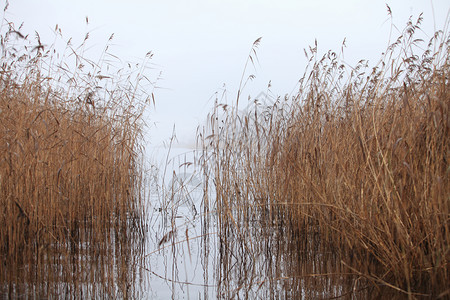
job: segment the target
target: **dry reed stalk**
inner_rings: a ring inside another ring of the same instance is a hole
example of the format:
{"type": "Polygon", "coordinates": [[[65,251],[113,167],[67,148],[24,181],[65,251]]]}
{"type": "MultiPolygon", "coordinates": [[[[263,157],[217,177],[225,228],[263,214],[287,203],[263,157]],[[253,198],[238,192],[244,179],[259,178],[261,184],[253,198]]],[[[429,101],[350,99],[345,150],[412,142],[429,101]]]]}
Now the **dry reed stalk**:
{"type": "Polygon", "coordinates": [[[422,295],[434,297],[448,293],[450,249],[449,150],[449,37],[446,29],[436,33],[429,43],[427,49],[418,54],[420,41],[414,38],[421,21],[421,15],[416,23],[409,22],[401,37],[387,49],[379,65],[370,69],[364,60],[350,70],[343,65],[337,53],[329,52],[321,59],[316,59],[317,45],[307,53],[311,68],[300,81],[299,93],[291,99],[279,99],[272,108],[257,108],[245,115],[233,113],[238,109],[217,105],[210,119],[210,136],[205,140],[206,152],[211,153],[210,164],[213,169],[222,252],[220,274],[222,290],[230,293],[233,267],[241,262],[241,272],[251,272],[237,275],[240,280],[247,279],[239,289],[244,288],[247,294],[253,287],[254,269],[247,264],[261,253],[256,249],[268,241],[254,236],[255,226],[278,229],[289,244],[298,239],[307,239],[310,234],[319,234],[320,251],[330,251],[340,257],[343,273],[349,272],[366,280],[374,287],[387,287],[411,298],[422,295]]]}
{"type": "MultiPolygon", "coordinates": [[[[144,211],[142,200],[143,182],[141,140],[143,122],[141,118],[145,104],[142,100],[142,85],[143,69],[120,69],[113,77],[104,72],[113,65],[109,63],[106,67],[86,59],[83,52],[77,53],[68,42],[66,49],[70,54],[55,55],[54,48],[31,47],[36,44],[41,45],[39,35],[35,42],[22,35],[17,38],[11,34],[21,31],[5,20],[7,28],[2,28],[2,50],[0,78],[0,257],[3,268],[0,272],[0,294],[12,288],[8,293],[11,297],[20,291],[21,277],[28,278],[29,284],[36,284],[34,293],[32,287],[23,289],[23,293],[40,294],[44,297],[63,294],[72,297],[83,295],[95,296],[100,289],[104,295],[123,295],[127,292],[120,285],[130,289],[131,260],[136,260],[131,253],[137,249],[131,236],[142,235],[144,211]],[[82,260],[100,264],[97,272],[82,260]],[[114,255],[124,255],[119,260],[114,255]],[[32,271],[23,274],[28,269],[32,271]]],[[[111,56],[106,47],[102,56],[111,56]]],[[[84,49],[85,40],[78,49],[84,49]]]]}

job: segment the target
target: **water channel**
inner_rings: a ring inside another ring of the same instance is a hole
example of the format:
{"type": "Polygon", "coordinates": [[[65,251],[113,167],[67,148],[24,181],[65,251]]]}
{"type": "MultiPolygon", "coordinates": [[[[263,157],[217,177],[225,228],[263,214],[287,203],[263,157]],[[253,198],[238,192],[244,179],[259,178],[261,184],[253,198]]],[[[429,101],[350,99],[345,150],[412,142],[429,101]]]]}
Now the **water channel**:
{"type": "Polygon", "coordinates": [[[77,299],[91,298],[100,299],[120,298],[127,299],[364,299],[372,297],[373,290],[366,280],[354,274],[346,273],[341,264],[342,253],[331,251],[318,236],[314,229],[301,235],[293,236],[281,226],[269,226],[268,215],[253,215],[242,223],[236,214],[234,224],[225,224],[216,213],[214,183],[198,164],[204,154],[201,150],[168,147],[154,149],[147,154],[145,174],[145,198],[146,218],[142,227],[131,224],[126,228],[113,228],[101,233],[88,229],[79,232],[72,239],[91,242],[70,242],[66,245],[47,245],[24,261],[3,267],[4,271],[0,288],[0,299],[52,299],[56,298],[77,299]]]}

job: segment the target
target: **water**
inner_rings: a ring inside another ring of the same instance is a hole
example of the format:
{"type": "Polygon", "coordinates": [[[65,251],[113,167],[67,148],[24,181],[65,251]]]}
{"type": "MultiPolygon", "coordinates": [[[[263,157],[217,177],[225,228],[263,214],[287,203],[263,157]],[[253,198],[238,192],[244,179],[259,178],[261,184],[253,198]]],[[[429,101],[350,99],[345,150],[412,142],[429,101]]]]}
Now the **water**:
{"type": "Polygon", "coordinates": [[[113,228],[104,232],[82,231],[80,239],[92,242],[63,245],[49,245],[34,257],[34,261],[25,261],[2,267],[2,283],[0,287],[0,298],[40,298],[79,298],[182,299],[328,299],[338,297],[359,299],[372,298],[375,292],[366,279],[346,271],[340,261],[352,254],[331,251],[332,247],[321,240],[313,226],[305,233],[296,235],[280,226],[271,226],[269,220],[274,216],[263,211],[240,220],[239,212],[230,212],[236,223],[219,222],[214,209],[214,187],[211,180],[204,176],[197,162],[203,152],[182,148],[159,148],[148,155],[152,160],[147,163],[145,188],[146,224],[143,232],[136,232],[131,228],[113,228]],[[15,283],[6,283],[15,276],[15,283]]]}
{"type": "Polygon", "coordinates": [[[181,299],[216,298],[216,285],[213,277],[214,271],[213,262],[216,255],[217,234],[214,227],[205,225],[204,195],[205,183],[195,158],[199,153],[191,149],[183,148],[175,148],[169,149],[161,148],[149,155],[154,158],[153,171],[159,173],[153,179],[149,193],[149,227],[146,247],[147,251],[145,268],[148,273],[148,297],[162,299],[181,299]]]}
{"type": "Polygon", "coordinates": [[[313,230],[303,237],[292,238],[289,233],[275,227],[267,226],[266,216],[253,216],[250,222],[239,222],[239,212],[231,212],[239,224],[219,225],[214,210],[214,187],[204,177],[196,162],[202,153],[189,149],[173,148],[168,155],[163,151],[153,154],[162,164],[156,168],[161,172],[158,183],[154,182],[149,205],[152,209],[147,245],[148,297],[163,299],[216,299],[259,299],[273,298],[290,299],[325,299],[353,294],[359,298],[368,298],[367,282],[355,275],[346,275],[340,264],[341,256],[326,249],[313,230]],[[205,206],[205,201],[210,201],[209,206],[205,206]]]}

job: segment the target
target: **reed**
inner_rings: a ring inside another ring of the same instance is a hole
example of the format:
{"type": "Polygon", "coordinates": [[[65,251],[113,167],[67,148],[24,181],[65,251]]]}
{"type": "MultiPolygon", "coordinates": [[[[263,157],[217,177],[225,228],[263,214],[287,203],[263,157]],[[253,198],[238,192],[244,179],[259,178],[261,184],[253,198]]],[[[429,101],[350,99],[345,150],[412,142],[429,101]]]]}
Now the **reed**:
{"type": "MultiPolygon", "coordinates": [[[[21,292],[50,297],[65,295],[71,297],[126,296],[133,281],[129,279],[136,249],[134,236],[142,240],[144,225],[142,154],[141,140],[143,124],[142,115],[151,94],[145,94],[143,85],[146,60],[142,64],[116,67],[118,62],[109,50],[109,42],[97,62],[86,58],[85,51],[89,34],[77,49],[68,41],[62,51],[55,46],[44,46],[38,34],[33,38],[23,34],[9,22],[3,19],[1,31],[2,47],[0,77],[0,255],[2,267],[0,273],[0,294],[5,293],[12,297],[19,297],[21,292]],[[97,271],[91,269],[91,265],[99,265],[97,271]]],[[[61,36],[58,25],[54,31],[57,38],[61,36]]]]}
{"type": "MultiPolygon", "coordinates": [[[[362,59],[355,67],[346,67],[337,53],[330,51],[322,57],[317,57],[317,44],[305,52],[310,64],[299,84],[298,93],[292,98],[279,98],[273,106],[265,107],[256,102],[247,113],[238,113],[238,104],[232,107],[218,103],[209,119],[209,129],[202,134],[208,164],[215,186],[215,197],[221,243],[219,279],[219,290],[225,298],[240,295],[248,297],[269,281],[274,290],[290,281],[289,289],[299,292],[294,297],[305,297],[304,278],[323,277],[328,273],[353,278],[350,286],[315,288],[308,297],[336,297],[353,294],[356,289],[369,289],[379,295],[394,293],[394,297],[444,297],[449,294],[450,227],[449,106],[449,36],[447,27],[435,34],[427,44],[415,37],[422,20],[421,15],[416,22],[410,21],[398,39],[390,45],[374,68],[362,59]],[[307,271],[303,265],[311,251],[323,258],[332,255],[335,267],[316,265],[307,271]],[[271,271],[264,279],[254,266],[261,255],[273,265],[262,264],[271,271]]],[[[256,54],[257,39],[249,58],[256,54]]]]}

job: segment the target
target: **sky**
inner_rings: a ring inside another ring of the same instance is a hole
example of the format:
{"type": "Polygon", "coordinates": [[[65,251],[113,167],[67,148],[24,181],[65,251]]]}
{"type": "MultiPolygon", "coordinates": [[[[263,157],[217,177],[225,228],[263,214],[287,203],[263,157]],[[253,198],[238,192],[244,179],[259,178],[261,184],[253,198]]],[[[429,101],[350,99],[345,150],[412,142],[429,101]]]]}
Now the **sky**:
{"type": "Polygon", "coordinates": [[[159,78],[155,94],[156,105],[145,118],[149,127],[146,131],[147,147],[159,147],[170,139],[174,125],[179,147],[194,147],[196,127],[203,124],[217,94],[220,99],[226,89],[226,101],[232,103],[235,99],[244,67],[252,45],[257,38],[263,37],[257,51],[258,61],[247,69],[247,74],[255,74],[255,78],[243,91],[244,98],[255,97],[262,91],[266,91],[270,80],[272,94],[283,96],[292,92],[303,73],[307,62],[303,51],[317,39],[319,54],[330,50],[339,51],[345,37],[346,44],[343,60],[353,66],[360,58],[368,59],[371,64],[375,65],[388,44],[391,30],[393,41],[400,33],[411,15],[415,21],[421,12],[424,18],[421,35],[427,40],[438,29],[443,29],[448,19],[450,5],[448,0],[401,0],[391,1],[361,0],[282,0],[278,1],[258,0],[167,0],[161,1],[145,0],[79,0],[75,1],[55,0],[12,0],[4,16],[18,26],[23,22],[23,34],[39,32],[43,43],[51,43],[54,39],[53,30],[56,24],[61,28],[64,38],[73,38],[76,45],[89,31],[93,45],[92,55],[96,54],[95,47],[102,50],[110,35],[114,33],[113,53],[125,61],[141,61],[149,50],[154,54],[151,63],[152,73],[159,78]],[[392,9],[392,21],[388,16],[386,4],[392,9]],[[90,24],[86,24],[87,16],[90,24]]]}

